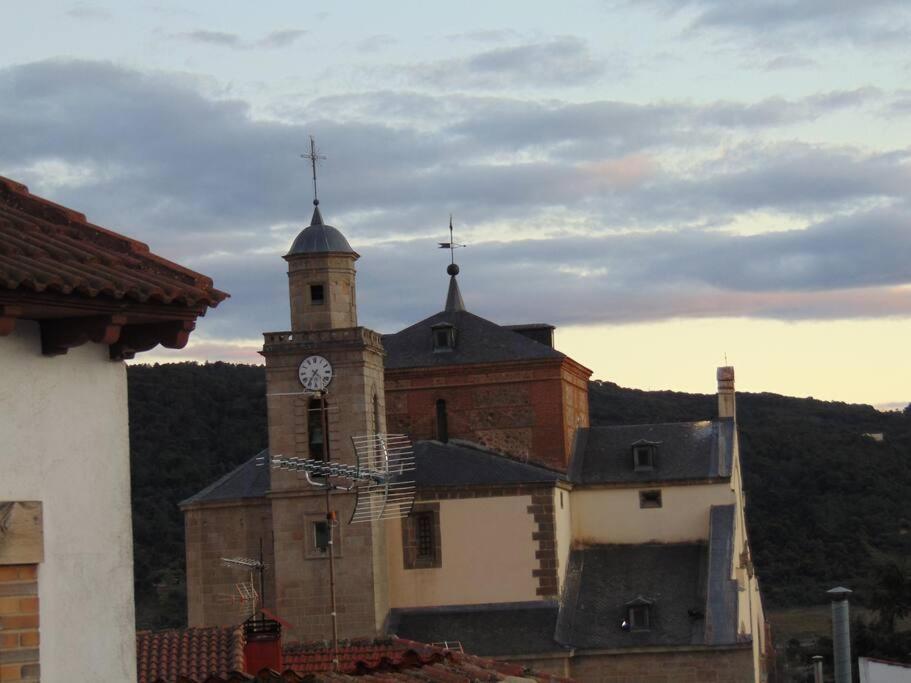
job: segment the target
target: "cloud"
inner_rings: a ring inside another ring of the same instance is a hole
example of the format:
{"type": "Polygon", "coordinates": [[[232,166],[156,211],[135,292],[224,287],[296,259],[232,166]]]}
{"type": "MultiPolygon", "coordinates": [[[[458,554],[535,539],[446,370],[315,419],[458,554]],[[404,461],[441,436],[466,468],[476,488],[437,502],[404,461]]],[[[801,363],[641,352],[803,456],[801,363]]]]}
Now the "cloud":
{"type": "Polygon", "coordinates": [[[259,39],[251,41],[244,40],[239,34],[217,31],[205,30],[201,29],[173,35],[176,39],[202,44],[242,50],[257,49],[271,49],[289,46],[308,33],[307,31],[298,29],[287,29],[272,31],[259,39]]]}
{"type": "Polygon", "coordinates": [[[564,36],[541,42],[496,48],[476,53],[467,57],[440,61],[407,69],[416,81],[424,85],[447,88],[472,88],[495,89],[507,85],[512,89],[527,87],[576,86],[592,82],[605,73],[606,67],[604,62],[592,56],[585,42],[573,36],[564,36]]]}
{"type": "Polygon", "coordinates": [[[196,79],[164,73],[147,73],[99,62],[56,60],[0,69],[0,170],[53,200],[85,212],[89,219],[147,242],[154,251],[211,275],[233,298],[206,317],[205,330],[214,344],[288,326],[287,285],[282,254],[309,217],[309,174],[299,156],[312,132],[329,158],[320,169],[323,216],[346,233],[359,252],[359,293],[364,323],[389,331],[440,309],[445,292],[444,261],[434,247],[452,210],[470,248],[461,252],[463,289],[470,309],[502,322],[528,321],[542,311],[555,324],[655,320],[678,316],[738,315],[789,319],[908,315],[911,253],[910,150],[877,151],[762,138],[783,126],[890,99],[872,88],[745,102],[563,102],[387,91],[317,99],[288,110],[281,120],[256,118],[244,100],[212,98],[196,79]],[[749,224],[754,217],[775,231],[745,236],[725,229],[733,223],[749,224]]]}
{"type": "Polygon", "coordinates": [[[66,15],[75,19],[89,21],[102,21],[111,19],[113,15],[106,9],[89,3],[81,2],[75,4],[65,11],[66,15]]]}
{"type": "Polygon", "coordinates": [[[356,45],[356,49],[362,53],[374,54],[382,51],[398,42],[394,37],[387,34],[376,34],[367,37],[359,41],[356,45]]]}
{"type": "Polygon", "coordinates": [[[788,69],[797,69],[819,65],[816,61],[806,56],[791,54],[780,55],[769,60],[764,65],[764,70],[769,71],[776,71],[788,69]]]}
{"type": "Polygon", "coordinates": [[[812,46],[814,42],[822,38],[845,41],[861,45],[875,44],[901,46],[907,42],[907,31],[911,22],[911,11],[905,0],[868,0],[861,2],[822,0],[751,0],[747,2],[732,2],[728,0],[653,0],[654,5],[677,12],[684,12],[691,17],[691,27],[695,29],[716,29],[749,35],[755,42],[767,45],[792,44],[795,39],[803,46],[812,46]]]}

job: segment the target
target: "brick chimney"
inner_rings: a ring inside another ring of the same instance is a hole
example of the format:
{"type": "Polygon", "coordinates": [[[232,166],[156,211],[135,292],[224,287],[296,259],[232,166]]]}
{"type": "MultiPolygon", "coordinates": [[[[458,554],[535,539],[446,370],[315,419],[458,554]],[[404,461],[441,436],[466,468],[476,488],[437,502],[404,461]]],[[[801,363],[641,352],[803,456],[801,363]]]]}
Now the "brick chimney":
{"type": "Polygon", "coordinates": [[[245,646],[244,651],[246,672],[254,676],[263,669],[270,669],[279,673],[283,671],[281,624],[277,621],[267,618],[265,614],[248,618],[244,623],[245,646]]]}
{"type": "Polygon", "coordinates": [[[736,419],[735,378],[734,368],[732,366],[718,367],[717,370],[718,418],[725,418],[736,419]]]}

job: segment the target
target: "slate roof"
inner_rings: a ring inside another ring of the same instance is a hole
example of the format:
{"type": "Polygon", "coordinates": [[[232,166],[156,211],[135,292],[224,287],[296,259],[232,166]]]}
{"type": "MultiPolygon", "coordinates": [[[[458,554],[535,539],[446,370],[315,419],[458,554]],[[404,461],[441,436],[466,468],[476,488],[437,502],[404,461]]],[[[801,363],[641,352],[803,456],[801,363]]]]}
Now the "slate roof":
{"type": "Polygon", "coordinates": [[[621,483],[643,483],[725,478],[731,476],[735,431],[732,419],[700,422],[613,426],[582,428],[577,430],[569,472],[571,481],[582,484],[621,483]],[[633,465],[632,446],[639,441],[658,443],[654,470],[635,471],[633,465]]]}
{"type": "Polygon", "coordinates": [[[702,644],[704,620],[691,618],[687,611],[693,609],[703,611],[705,603],[705,565],[707,550],[705,544],[637,544],[633,545],[604,545],[571,551],[564,596],[564,603],[556,633],[558,642],[579,648],[624,648],[648,646],[702,644]],[[628,603],[639,597],[652,601],[649,631],[625,631],[620,628],[628,603]]]}
{"type": "Polygon", "coordinates": [[[735,509],[733,505],[712,506],[710,512],[710,531],[706,609],[705,640],[707,644],[729,644],[737,641],[737,618],[738,594],[736,581],[731,579],[731,571],[734,549],[734,519],[735,509]]]}
{"type": "Polygon", "coordinates": [[[422,441],[414,444],[416,467],[415,479],[419,487],[510,484],[555,482],[565,477],[561,473],[538,466],[517,461],[465,441],[453,440],[445,444],[437,441],[422,441]]]}
{"type": "Polygon", "coordinates": [[[175,682],[180,675],[205,681],[210,675],[226,676],[232,672],[244,670],[244,649],[245,641],[242,626],[230,627],[191,628],[160,631],[140,631],[136,633],[137,655],[137,673],[138,683],[175,682]]]}
{"type": "Polygon", "coordinates": [[[453,365],[532,360],[563,359],[565,355],[548,346],[466,311],[442,311],[396,333],[383,336],[383,344],[386,352],[385,367],[389,369],[448,366],[453,365]],[[456,341],[454,350],[436,353],[433,348],[431,327],[442,323],[448,323],[456,327],[456,341]]]}
{"type": "Polygon", "coordinates": [[[553,652],[559,652],[565,649],[553,640],[559,608],[557,602],[543,601],[534,602],[405,609],[394,609],[390,617],[389,630],[400,637],[430,641],[459,641],[465,650],[479,655],[491,657],[553,652]]]}
{"type": "Polygon", "coordinates": [[[271,478],[270,467],[268,461],[268,450],[265,449],[213,483],[192,496],[180,502],[180,507],[196,503],[264,497],[269,489],[271,478]]]}
{"type": "Polygon", "coordinates": [[[356,254],[342,233],[337,229],[324,223],[318,206],[315,206],[310,226],[301,231],[294,241],[286,257],[305,254],[322,253],[347,253],[356,254]]]}
{"type": "Polygon", "coordinates": [[[147,245],[88,222],[83,214],[31,194],[26,186],[0,176],[0,289],[75,294],[90,298],[107,298],[145,303],[176,304],[197,309],[201,313],[207,307],[214,307],[229,295],[214,288],[210,278],[151,253],[147,245]]]}

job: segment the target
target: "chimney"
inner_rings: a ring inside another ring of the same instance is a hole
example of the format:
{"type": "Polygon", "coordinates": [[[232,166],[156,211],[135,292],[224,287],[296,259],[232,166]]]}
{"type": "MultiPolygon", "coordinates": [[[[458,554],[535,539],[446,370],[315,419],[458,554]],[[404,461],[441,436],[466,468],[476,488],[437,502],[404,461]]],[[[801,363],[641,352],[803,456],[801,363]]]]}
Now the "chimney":
{"type": "Polygon", "coordinates": [[[244,623],[245,644],[244,651],[246,673],[255,675],[265,668],[281,673],[283,669],[281,625],[278,621],[268,618],[265,613],[248,618],[244,623]]]}
{"type": "Polygon", "coordinates": [[[734,381],[735,375],[733,366],[718,367],[717,370],[718,416],[720,418],[725,418],[736,419],[736,406],[734,381]]]}
{"type": "Polygon", "coordinates": [[[826,592],[831,596],[833,644],[834,676],[835,683],[852,683],[851,650],[849,606],[848,596],[853,592],[849,589],[842,587],[836,587],[826,592]]]}

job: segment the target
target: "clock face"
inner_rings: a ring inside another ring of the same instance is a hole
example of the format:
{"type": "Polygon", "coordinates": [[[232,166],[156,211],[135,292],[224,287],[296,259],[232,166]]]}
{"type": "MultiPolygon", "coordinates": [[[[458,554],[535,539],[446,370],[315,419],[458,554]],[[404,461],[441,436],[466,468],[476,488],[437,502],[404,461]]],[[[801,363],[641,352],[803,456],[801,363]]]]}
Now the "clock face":
{"type": "Polygon", "coordinates": [[[325,357],[314,355],[306,358],[302,361],[299,367],[299,378],[302,385],[307,389],[311,391],[321,391],[326,389],[331,382],[333,373],[331,364],[325,357]]]}

